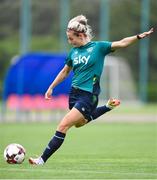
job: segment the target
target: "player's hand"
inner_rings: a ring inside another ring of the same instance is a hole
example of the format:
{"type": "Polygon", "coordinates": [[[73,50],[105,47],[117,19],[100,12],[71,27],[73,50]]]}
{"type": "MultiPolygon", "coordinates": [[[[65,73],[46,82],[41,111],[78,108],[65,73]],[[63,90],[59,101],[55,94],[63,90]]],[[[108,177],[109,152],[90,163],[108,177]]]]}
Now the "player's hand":
{"type": "Polygon", "coordinates": [[[45,94],[45,98],[46,100],[50,100],[52,98],[52,94],[53,90],[52,88],[48,88],[48,89],[45,94]]]}
{"type": "Polygon", "coordinates": [[[152,27],[149,31],[142,33],[138,35],[140,39],[142,39],[148,36],[154,32],[154,29],[152,27]]]}

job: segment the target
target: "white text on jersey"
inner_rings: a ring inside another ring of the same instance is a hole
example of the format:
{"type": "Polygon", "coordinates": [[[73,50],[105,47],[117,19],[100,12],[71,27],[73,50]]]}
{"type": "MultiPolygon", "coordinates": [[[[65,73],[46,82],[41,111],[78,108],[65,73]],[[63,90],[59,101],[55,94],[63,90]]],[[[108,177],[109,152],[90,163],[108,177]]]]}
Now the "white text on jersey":
{"type": "Polygon", "coordinates": [[[90,55],[87,56],[89,57],[79,55],[79,56],[74,58],[74,63],[75,65],[78,64],[84,63],[86,65],[87,64],[90,57],[90,55]]]}

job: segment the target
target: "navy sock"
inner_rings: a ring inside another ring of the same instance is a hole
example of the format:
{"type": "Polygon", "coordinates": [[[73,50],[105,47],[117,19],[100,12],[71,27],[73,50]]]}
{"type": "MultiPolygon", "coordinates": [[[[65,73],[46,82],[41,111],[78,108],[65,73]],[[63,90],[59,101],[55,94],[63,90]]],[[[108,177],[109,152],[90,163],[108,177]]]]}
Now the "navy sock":
{"type": "Polygon", "coordinates": [[[107,105],[96,108],[94,112],[91,114],[92,120],[93,120],[99,117],[105,113],[111,110],[111,109],[107,107],[105,106],[107,105]]]}
{"type": "Polygon", "coordinates": [[[62,133],[63,132],[56,131],[55,135],[53,137],[50,141],[48,145],[44,151],[41,157],[42,157],[43,161],[46,162],[49,157],[58,149],[59,149],[59,148],[62,144],[64,140],[66,134],[62,133]]]}

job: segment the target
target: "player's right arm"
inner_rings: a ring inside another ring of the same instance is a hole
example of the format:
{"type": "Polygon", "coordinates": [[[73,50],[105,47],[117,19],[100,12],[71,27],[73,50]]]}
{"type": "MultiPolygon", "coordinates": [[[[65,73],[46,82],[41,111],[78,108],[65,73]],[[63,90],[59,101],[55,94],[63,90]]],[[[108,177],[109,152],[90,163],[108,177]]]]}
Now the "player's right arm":
{"type": "Polygon", "coordinates": [[[45,94],[45,99],[49,100],[50,98],[51,100],[51,96],[54,88],[66,78],[69,74],[72,68],[70,66],[66,65],[65,65],[61,71],[59,73],[54,80],[50,85],[45,94]]]}

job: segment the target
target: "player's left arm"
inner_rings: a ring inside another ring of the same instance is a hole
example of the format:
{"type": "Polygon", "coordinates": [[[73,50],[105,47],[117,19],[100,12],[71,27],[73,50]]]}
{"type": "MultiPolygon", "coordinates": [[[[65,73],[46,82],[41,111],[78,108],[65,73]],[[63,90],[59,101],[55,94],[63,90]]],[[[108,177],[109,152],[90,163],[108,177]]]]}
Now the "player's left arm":
{"type": "Polygon", "coordinates": [[[111,49],[113,51],[118,49],[127,47],[132,44],[139,40],[140,39],[142,39],[148,36],[153,33],[153,29],[152,27],[149,31],[141,33],[137,35],[129,37],[127,37],[119,41],[112,42],[111,49]]]}

